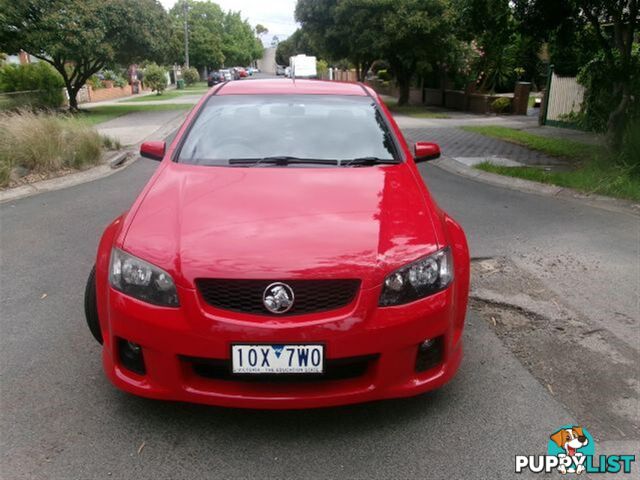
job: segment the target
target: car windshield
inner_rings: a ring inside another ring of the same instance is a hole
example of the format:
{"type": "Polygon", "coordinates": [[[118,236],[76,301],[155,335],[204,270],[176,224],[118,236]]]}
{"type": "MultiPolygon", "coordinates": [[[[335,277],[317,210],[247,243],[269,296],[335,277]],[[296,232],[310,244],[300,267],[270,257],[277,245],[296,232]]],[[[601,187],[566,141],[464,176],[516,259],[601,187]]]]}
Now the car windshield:
{"type": "Polygon", "coordinates": [[[400,160],[389,130],[375,103],[370,97],[317,95],[222,95],[211,97],[201,111],[189,132],[179,153],[178,162],[182,163],[208,165],[230,165],[229,160],[269,160],[275,157],[299,160],[334,160],[346,164],[354,160],[375,160],[367,164],[388,163],[400,160]]]}

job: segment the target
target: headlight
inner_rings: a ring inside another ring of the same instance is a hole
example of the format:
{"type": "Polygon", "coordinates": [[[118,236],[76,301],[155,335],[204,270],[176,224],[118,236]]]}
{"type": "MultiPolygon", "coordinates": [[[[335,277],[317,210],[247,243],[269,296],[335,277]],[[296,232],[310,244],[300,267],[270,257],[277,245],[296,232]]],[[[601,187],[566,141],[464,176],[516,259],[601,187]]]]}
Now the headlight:
{"type": "Polygon", "coordinates": [[[109,277],[110,283],[113,288],[133,297],[157,305],[175,307],[179,306],[177,291],[172,278],[166,271],[114,247],[111,254],[109,277]]]}
{"type": "Polygon", "coordinates": [[[388,306],[404,304],[430,295],[446,288],[453,279],[453,263],[450,249],[447,247],[431,255],[424,257],[393,272],[386,277],[379,301],[379,306],[388,306]]]}

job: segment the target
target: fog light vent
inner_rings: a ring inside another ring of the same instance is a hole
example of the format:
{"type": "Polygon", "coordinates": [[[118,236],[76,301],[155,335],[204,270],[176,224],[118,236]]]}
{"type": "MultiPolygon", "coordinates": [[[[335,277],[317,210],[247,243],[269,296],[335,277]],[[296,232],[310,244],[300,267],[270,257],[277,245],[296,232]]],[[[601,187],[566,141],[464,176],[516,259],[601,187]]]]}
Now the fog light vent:
{"type": "Polygon", "coordinates": [[[122,339],[118,339],[118,352],[121,365],[128,370],[143,376],[146,372],[142,350],[139,344],[122,339]]]}
{"type": "Polygon", "coordinates": [[[415,368],[417,372],[424,372],[438,365],[442,362],[444,350],[444,337],[441,336],[434,339],[427,339],[419,345],[417,351],[416,364],[415,368]]]}

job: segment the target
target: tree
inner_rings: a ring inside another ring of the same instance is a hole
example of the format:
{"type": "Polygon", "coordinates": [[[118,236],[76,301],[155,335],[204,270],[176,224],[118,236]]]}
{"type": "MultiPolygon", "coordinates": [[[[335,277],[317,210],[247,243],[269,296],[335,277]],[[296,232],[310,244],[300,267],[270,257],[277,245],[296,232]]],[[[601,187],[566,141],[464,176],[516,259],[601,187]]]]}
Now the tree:
{"type": "Polygon", "coordinates": [[[297,29],[294,33],[285,40],[279,42],[276,51],[276,63],[280,65],[288,65],[290,57],[299,54],[316,55],[317,53],[313,46],[312,46],[308,36],[302,29],[297,29]]]}
{"type": "Polygon", "coordinates": [[[222,47],[225,59],[225,65],[230,66],[247,65],[262,56],[263,48],[261,43],[255,36],[252,28],[249,23],[241,18],[240,12],[230,12],[225,13],[223,25],[223,45],[222,47]]]}
{"type": "Polygon", "coordinates": [[[519,37],[515,34],[517,26],[509,0],[455,0],[454,4],[458,19],[458,36],[466,40],[474,41],[482,54],[477,66],[478,84],[480,91],[493,91],[499,87],[512,87],[516,76],[514,69],[519,66],[516,62],[516,57],[519,37]]]}
{"type": "Polygon", "coordinates": [[[258,37],[263,37],[261,36],[267,34],[269,30],[264,26],[261,24],[257,24],[255,28],[255,31],[258,37]]]}
{"type": "Polygon", "coordinates": [[[299,0],[296,6],[296,18],[310,34],[312,41],[316,43],[324,57],[332,59],[347,58],[356,66],[362,79],[374,59],[382,58],[388,61],[396,77],[400,92],[398,102],[402,105],[408,101],[411,80],[421,65],[439,62],[445,59],[453,41],[452,28],[452,13],[449,0],[404,0],[400,2],[391,0],[299,0]]]}
{"type": "Polygon", "coordinates": [[[53,66],[62,76],[69,98],[70,110],[77,110],[77,93],[91,76],[112,62],[126,64],[143,59],[164,60],[169,30],[168,16],[160,4],[154,0],[41,0],[20,1],[0,0],[0,11],[3,15],[0,27],[0,43],[6,51],[17,51],[22,49],[53,66]]]}
{"type": "Polygon", "coordinates": [[[404,0],[400,2],[393,0],[298,0],[296,7],[296,17],[324,57],[334,60],[346,58],[356,65],[362,77],[375,57],[387,60],[396,76],[400,91],[398,102],[402,105],[408,101],[410,82],[420,66],[445,61],[454,41],[452,20],[453,16],[450,0],[404,0]]]}
{"type": "Polygon", "coordinates": [[[633,55],[635,37],[638,26],[639,5],[638,0],[578,0],[580,11],[585,16],[594,32],[603,53],[604,66],[612,80],[613,94],[617,101],[613,106],[607,121],[607,142],[612,149],[617,150],[621,148],[624,134],[629,118],[628,111],[640,95],[640,91],[633,91],[634,80],[640,75],[640,68],[638,55],[633,55]]]}
{"type": "Polygon", "coordinates": [[[363,80],[371,64],[377,55],[376,46],[380,32],[372,22],[372,16],[380,5],[375,2],[367,2],[348,0],[299,0],[296,6],[296,19],[301,23],[308,42],[321,57],[331,59],[334,63],[344,59],[355,66],[357,74],[359,80],[363,80]]]}
{"type": "Polygon", "coordinates": [[[640,61],[636,37],[638,28],[639,0],[515,0],[515,13],[522,19],[521,24],[531,34],[537,31],[541,38],[549,43],[551,61],[558,72],[573,75],[580,72],[579,78],[587,87],[587,94],[583,108],[587,125],[606,130],[608,145],[617,150],[621,146],[626,125],[631,117],[631,113],[640,109],[637,99],[640,95],[637,84],[640,73],[640,61]]]}
{"type": "Polygon", "coordinates": [[[181,0],[174,5],[169,12],[173,25],[172,48],[172,58],[175,63],[184,63],[184,3],[187,2],[187,18],[189,38],[189,54],[190,64],[201,70],[205,68],[216,69],[223,65],[225,58],[223,51],[224,33],[224,21],[225,15],[218,5],[209,1],[181,0]]]}

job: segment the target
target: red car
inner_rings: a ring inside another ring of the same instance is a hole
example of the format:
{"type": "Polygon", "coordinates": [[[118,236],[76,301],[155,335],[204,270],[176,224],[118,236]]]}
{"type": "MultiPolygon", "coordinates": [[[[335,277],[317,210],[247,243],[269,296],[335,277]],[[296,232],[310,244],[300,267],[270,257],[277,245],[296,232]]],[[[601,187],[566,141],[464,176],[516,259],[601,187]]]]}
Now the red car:
{"type": "Polygon", "coordinates": [[[107,226],[100,242],[95,266],[86,285],[85,307],[90,330],[101,344],[105,373],[118,388],[145,397],[249,408],[310,408],[410,396],[441,386],[453,377],[462,359],[462,337],[469,286],[469,253],[462,228],[434,203],[415,164],[440,156],[437,144],[418,142],[411,151],[386,107],[372,89],[362,84],[283,79],[225,83],[211,89],[190,114],[170,145],[152,141],[142,145],[140,155],[160,161],[157,170],[129,211],[107,226]]]}

